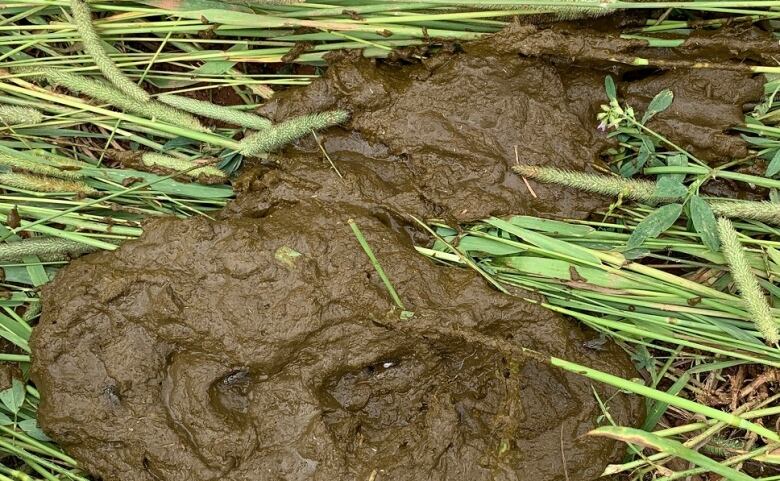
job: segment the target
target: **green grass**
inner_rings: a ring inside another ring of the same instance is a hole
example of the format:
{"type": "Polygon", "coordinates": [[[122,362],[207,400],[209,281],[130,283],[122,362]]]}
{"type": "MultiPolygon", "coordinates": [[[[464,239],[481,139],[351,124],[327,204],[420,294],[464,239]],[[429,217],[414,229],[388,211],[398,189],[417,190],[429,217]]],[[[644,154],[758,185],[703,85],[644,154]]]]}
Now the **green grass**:
{"type": "MultiPolygon", "coordinates": [[[[87,25],[75,29],[69,0],[0,0],[0,107],[0,182],[0,267],[4,269],[3,288],[10,294],[0,300],[0,335],[10,346],[0,358],[28,370],[30,333],[40,311],[38,291],[68,259],[67,254],[113,248],[142,234],[141,221],[155,216],[210,216],[234,196],[230,186],[192,183],[189,178],[207,165],[230,175],[242,166],[242,152],[260,155],[314,128],[334,123],[324,117],[271,127],[272,137],[252,133],[241,124],[261,131],[266,123],[252,111],[279,88],[305,85],[322,73],[324,55],[338,49],[360,49],[366,57],[385,57],[394,48],[426,43],[430,37],[464,41],[481,38],[510,24],[512,15],[557,14],[562,17],[593,16],[621,9],[650,9],[647,14],[668,13],[623,33],[623,38],[641,38],[658,47],[680,45],[695,24],[717,27],[727,22],[757,22],[778,29],[780,0],[663,2],[507,0],[500,2],[445,0],[408,1],[338,0],[281,5],[203,0],[164,2],[157,1],[89,2],[95,18],[91,24],[103,45],[80,46],[87,25]],[[119,166],[117,151],[143,151],[166,162],[167,175],[119,166]],[[228,89],[240,104],[216,109],[171,97],[196,91],[203,100],[228,89]],[[150,115],[143,94],[128,96],[116,87],[131,83],[150,93],[157,109],[170,108],[171,115],[150,115]],[[226,121],[233,115],[242,121],[206,129],[180,109],[226,121]],[[287,65],[283,60],[299,41],[312,45],[287,65]],[[12,168],[40,177],[8,177],[12,168]],[[107,71],[112,83],[99,83],[107,71]]],[[[700,194],[700,188],[715,177],[770,189],[768,201],[777,202],[780,185],[780,109],[773,96],[780,87],[777,65],[750,66],[752,72],[767,72],[766,101],[749,114],[740,130],[753,149],[752,156],[710,167],[647,128],[643,119],[629,116],[617,99],[608,107],[609,121],[621,147],[605,170],[615,202],[599,219],[587,221],[548,220],[517,216],[457,226],[425,221],[437,241],[420,252],[455,268],[475,269],[501,291],[529,288],[545,294],[544,307],[578,319],[604,336],[620,343],[649,375],[644,381],[619,379],[526,349],[506,348],[519,356],[530,356],[647,398],[648,414],[641,431],[609,426],[609,402],[604,402],[604,427],[592,434],[622,439],[633,446],[625,462],[607,469],[637,479],[679,479],[707,471],[745,480],[744,463],[777,464],[778,435],[770,424],[780,413],[771,384],[766,398],[738,398],[736,403],[712,402],[713,393],[728,390],[728,379],[744,371],[754,376],[780,366],[780,350],[768,343],[734,282],[713,225],[714,215],[731,217],[754,279],[772,306],[780,305],[780,242],[777,205],[737,205],[700,194]],[[637,158],[645,135],[655,147],[652,159],[632,173],[628,160],[637,158]],[[629,192],[616,174],[642,176],[639,194],[629,192]],[[746,174],[738,169],[765,159],[767,172],[746,174]],[[688,463],[688,469],[671,470],[667,462],[674,456],[688,463]],[[722,439],[737,441],[736,447],[723,447],[722,439]]],[[[34,423],[39,394],[31,384],[18,383],[0,395],[0,480],[85,480],[75,461],[48,440],[34,423]]],[[[658,59],[629,57],[614,60],[635,65],[667,65],[658,59]]],[[[770,313],[776,324],[780,312],[773,306],[770,313]]],[[[382,259],[371,259],[380,273],[382,259]]]]}

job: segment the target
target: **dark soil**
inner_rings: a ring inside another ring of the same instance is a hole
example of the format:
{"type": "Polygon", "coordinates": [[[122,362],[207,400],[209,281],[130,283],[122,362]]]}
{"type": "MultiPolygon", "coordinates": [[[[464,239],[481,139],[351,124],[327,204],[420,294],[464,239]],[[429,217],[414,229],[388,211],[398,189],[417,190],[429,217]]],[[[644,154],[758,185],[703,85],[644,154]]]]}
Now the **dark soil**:
{"type": "Polygon", "coordinates": [[[622,93],[638,108],[664,87],[673,87],[676,103],[653,122],[676,142],[710,161],[747,152],[743,143],[725,131],[742,120],[742,103],[759,98],[761,81],[731,67],[720,70],[640,71],[610,64],[599,56],[644,52],[642,41],[595,41],[595,34],[525,26],[515,27],[491,40],[398,69],[348,55],[337,59],[324,80],[280,96],[265,111],[277,120],[340,106],[353,113],[349,128],[324,133],[322,142],[344,179],[325,161],[313,140],[290,148],[244,175],[241,195],[218,219],[158,220],[146,225],[144,237],[119,249],[74,260],[45,290],[42,321],[33,334],[33,378],[42,395],[39,417],[42,428],[97,477],[121,481],[183,480],[592,480],[624,451],[618,443],[583,437],[601,414],[591,389],[597,389],[616,423],[629,426],[641,420],[643,402],[515,354],[512,347],[525,346],[628,378],[637,376],[627,356],[611,343],[596,351],[584,346],[595,335],[539,307],[496,292],[472,272],[436,266],[415,252],[412,238],[420,235],[400,213],[468,219],[507,213],[581,218],[606,200],[534,183],[528,185],[509,170],[516,161],[587,170],[609,142],[594,128],[606,71],[617,75],[622,93]],[[356,220],[413,317],[404,321],[346,223],[356,220]],[[575,65],[564,59],[579,44],[588,63],[575,65]],[[568,39],[567,46],[550,43],[557,36],[568,39]]]}

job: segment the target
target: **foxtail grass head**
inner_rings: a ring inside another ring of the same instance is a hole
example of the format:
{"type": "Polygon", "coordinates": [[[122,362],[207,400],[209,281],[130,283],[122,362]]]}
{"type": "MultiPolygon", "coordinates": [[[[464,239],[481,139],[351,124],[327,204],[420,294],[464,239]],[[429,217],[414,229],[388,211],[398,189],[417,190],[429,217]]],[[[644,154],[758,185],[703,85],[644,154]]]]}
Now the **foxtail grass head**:
{"type": "Polygon", "coordinates": [[[102,81],[89,78],[81,75],[50,68],[38,69],[38,73],[46,78],[50,83],[62,86],[73,92],[82,93],[97,100],[125,110],[129,112],[149,118],[158,119],[169,124],[198,131],[208,131],[200,123],[198,119],[186,113],[156,101],[142,102],[127,95],[120,90],[102,81]]]}
{"type": "Polygon", "coordinates": [[[129,79],[119,68],[105,51],[93,24],[91,11],[89,6],[84,0],[71,0],[70,4],[74,23],[81,37],[85,52],[92,58],[104,77],[123,93],[136,101],[145,102],[150,99],[149,94],[129,79]]]}
{"type": "Polygon", "coordinates": [[[550,167],[530,165],[515,165],[512,170],[522,176],[534,179],[543,183],[551,183],[572,188],[583,191],[615,197],[620,196],[638,201],[657,202],[679,200],[679,198],[674,198],[659,196],[655,193],[656,185],[652,182],[605,175],[592,174],[550,167]]]}
{"type": "Polygon", "coordinates": [[[768,344],[775,345],[780,341],[780,335],[777,321],[773,316],[772,311],[746,256],[737,232],[730,220],[722,216],[718,221],[718,231],[721,241],[723,253],[729,265],[732,277],[757,328],[768,344]]]}
{"type": "Polygon", "coordinates": [[[271,127],[272,123],[268,119],[252,113],[239,110],[229,107],[222,106],[209,102],[176,95],[164,94],[158,97],[159,101],[170,106],[199,116],[213,119],[251,129],[262,130],[271,127]]]}
{"type": "Polygon", "coordinates": [[[17,189],[36,192],[75,194],[87,196],[96,195],[98,191],[82,181],[66,180],[39,175],[8,172],[6,173],[0,173],[0,185],[5,185],[17,189]]]}
{"type": "Polygon", "coordinates": [[[780,225],[780,204],[771,202],[764,202],[733,200],[712,200],[710,203],[713,212],[718,215],[729,218],[754,220],[776,225],[780,225]]]}
{"type": "Polygon", "coordinates": [[[342,110],[335,110],[326,112],[297,117],[274,126],[265,130],[253,133],[244,138],[240,143],[240,153],[247,156],[251,156],[274,151],[295,140],[311,132],[323,129],[346,122],[349,117],[349,113],[342,110]]]}
{"type": "Polygon", "coordinates": [[[41,112],[33,108],[9,105],[0,105],[0,126],[29,125],[40,124],[43,120],[43,116],[41,112]]]}
{"type": "Polygon", "coordinates": [[[144,166],[152,168],[159,168],[169,172],[181,172],[182,174],[192,178],[199,178],[203,177],[217,179],[221,182],[225,180],[227,176],[224,171],[215,166],[208,165],[200,166],[194,162],[152,152],[147,152],[142,155],[142,162],[144,166]]]}
{"type": "Polygon", "coordinates": [[[60,260],[79,255],[94,252],[99,250],[95,247],[72,240],[54,237],[34,237],[29,239],[14,242],[0,243],[0,261],[5,262],[22,262],[26,256],[35,256],[44,261],[60,260]]]}

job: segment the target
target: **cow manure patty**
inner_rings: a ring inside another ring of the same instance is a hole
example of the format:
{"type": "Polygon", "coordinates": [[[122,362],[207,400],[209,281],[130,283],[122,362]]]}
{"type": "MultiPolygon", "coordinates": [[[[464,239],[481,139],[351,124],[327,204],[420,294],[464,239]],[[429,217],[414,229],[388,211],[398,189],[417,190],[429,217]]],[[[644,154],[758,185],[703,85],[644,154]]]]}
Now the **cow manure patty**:
{"type": "MultiPolygon", "coordinates": [[[[571,481],[595,480],[607,463],[619,460],[623,447],[613,441],[583,437],[601,415],[589,381],[530,359],[518,358],[482,339],[496,339],[496,345],[526,346],[629,378],[636,375],[627,356],[611,343],[598,352],[583,346],[593,334],[541,308],[494,291],[470,271],[437,266],[416,253],[403,223],[377,209],[370,210],[350,204],[309,201],[268,209],[261,219],[236,212],[217,221],[201,218],[155,220],[146,227],[144,236],[117,249],[80,258],[64,268],[45,290],[43,318],[34,332],[32,376],[43,396],[38,418],[43,429],[95,476],[116,481],[295,480],[566,480],[563,458],[571,481]],[[359,225],[413,317],[403,321],[347,223],[350,218],[359,225]]],[[[642,418],[641,400],[593,385],[610,406],[610,414],[618,424],[634,424],[642,418]]]]}

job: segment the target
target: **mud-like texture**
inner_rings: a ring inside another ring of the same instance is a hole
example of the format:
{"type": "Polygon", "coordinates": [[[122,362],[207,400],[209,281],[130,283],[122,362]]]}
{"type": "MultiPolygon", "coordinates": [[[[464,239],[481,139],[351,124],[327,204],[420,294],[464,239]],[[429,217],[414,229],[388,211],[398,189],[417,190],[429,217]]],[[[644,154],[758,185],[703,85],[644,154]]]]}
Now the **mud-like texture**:
{"type": "Polygon", "coordinates": [[[627,103],[642,113],[656,94],[665,89],[670,89],[675,95],[675,99],[669,109],[656,116],[648,123],[648,127],[670,139],[682,148],[704,160],[719,163],[746,157],[748,153],[747,144],[738,136],[724,131],[729,128],[741,125],[744,121],[743,105],[760,99],[763,91],[763,79],[759,76],[752,78],[743,72],[699,69],[691,71],[674,71],[632,82],[624,83],[620,89],[627,103]]]}
{"type": "Polygon", "coordinates": [[[758,33],[738,42],[731,64],[722,59],[724,38],[734,41],[733,33],[696,33],[682,49],[647,48],[644,41],[620,39],[602,31],[577,29],[570,26],[541,27],[517,24],[487,41],[464,45],[462,52],[448,53],[402,68],[348,55],[334,60],[325,77],[308,88],[281,94],[262,111],[279,121],[304,113],[340,107],[353,113],[348,129],[328,131],[322,143],[344,179],[336,174],[313,141],[304,142],[272,158],[280,165],[270,171],[264,167],[245,175],[243,187],[264,192],[270,201],[291,201],[300,193],[321,199],[363,201],[392,206],[396,211],[462,220],[515,212],[547,216],[581,217],[607,201],[585,194],[530,182],[531,189],[510,168],[516,162],[588,170],[608,144],[606,136],[596,131],[598,107],[607,102],[603,85],[604,75],[611,74],[617,78],[620,96],[640,113],[663,88],[671,88],[676,96],[671,108],[653,118],[649,126],[704,160],[715,163],[748,155],[746,144],[728,129],[743,124],[743,105],[761,99],[763,78],[735,68],[762,45],[771,50],[777,45],[758,33]],[[681,61],[683,51],[696,61],[705,61],[708,55],[724,69],[640,69],[610,62],[609,58],[651,57],[660,62],[681,61]]]}
{"type": "MultiPolygon", "coordinates": [[[[122,481],[183,480],[367,480],[375,472],[376,480],[564,480],[561,441],[571,481],[594,480],[609,460],[617,460],[622,449],[613,442],[579,437],[592,428],[599,413],[589,381],[531,360],[513,358],[487,345],[464,340],[461,332],[477,332],[630,377],[636,375],[626,355],[612,344],[597,352],[582,345],[594,335],[543,309],[492,290],[472,272],[436,266],[415,252],[408,234],[394,218],[345,204],[304,203],[265,212],[265,217],[236,216],[214,222],[202,218],[154,221],[140,240],[127,243],[117,251],[88,256],[73,262],[45,289],[43,319],[33,334],[33,377],[43,396],[38,418],[44,429],[91,472],[105,479],[122,481]],[[355,219],[414,318],[403,321],[345,221],[355,219]]],[[[621,425],[638,421],[641,401],[595,386],[610,402],[611,414],[621,425]]]]}
{"type": "Polygon", "coordinates": [[[435,57],[425,63],[399,69],[352,57],[344,58],[329,70],[326,78],[301,91],[292,92],[268,108],[278,120],[309,110],[316,111],[338,106],[352,112],[350,131],[330,131],[322,144],[344,177],[343,181],[323,159],[316,144],[288,150],[276,158],[281,164],[281,171],[273,171],[270,178],[254,175],[257,190],[265,191],[270,197],[288,200],[303,190],[321,199],[359,199],[392,206],[395,210],[425,216],[444,216],[460,219],[471,219],[499,213],[520,212],[536,215],[581,217],[605,202],[588,194],[568,192],[554,186],[534,185],[531,190],[510,168],[515,163],[547,164],[583,170],[596,160],[605,140],[595,127],[595,113],[580,118],[580,100],[569,96],[583,76],[595,84],[604,83],[600,76],[586,70],[564,73],[547,62],[498,56],[486,51],[435,57]]]}
{"type": "MultiPolygon", "coordinates": [[[[676,96],[672,108],[654,118],[652,126],[709,162],[742,155],[746,146],[726,131],[741,122],[743,105],[760,97],[760,81],[730,64],[719,70],[639,70],[611,64],[608,59],[650,54],[643,42],[610,38],[604,33],[517,25],[487,42],[478,42],[402,68],[345,55],[313,86],[281,95],[264,110],[276,120],[340,106],[353,113],[349,126],[319,136],[336,169],[323,158],[312,138],[256,165],[239,183],[243,193],[218,219],[154,220],[140,240],[72,262],[44,292],[44,316],[32,336],[32,376],[43,396],[38,418],[44,430],[96,476],[117,481],[262,480],[592,480],[623,451],[618,443],[583,437],[600,415],[591,388],[599,390],[617,424],[630,425],[641,420],[642,402],[531,359],[510,355],[512,346],[524,346],[630,378],[636,375],[626,355],[611,343],[596,351],[584,346],[595,335],[534,305],[497,293],[472,272],[436,266],[416,253],[411,238],[418,234],[398,213],[468,219],[507,213],[569,217],[584,216],[606,200],[524,180],[510,172],[515,162],[588,170],[609,142],[595,127],[606,72],[616,75],[621,95],[640,110],[661,89],[671,87],[676,96]],[[360,226],[413,317],[404,321],[346,223],[351,217],[360,226]]],[[[718,56],[717,41],[692,42],[678,51],[656,50],[660,61],[681,62],[680,50],[718,56]]],[[[759,52],[760,38],[740,48],[747,60],[759,52]]],[[[396,62],[409,63],[414,57],[397,56],[396,62]]]]}

